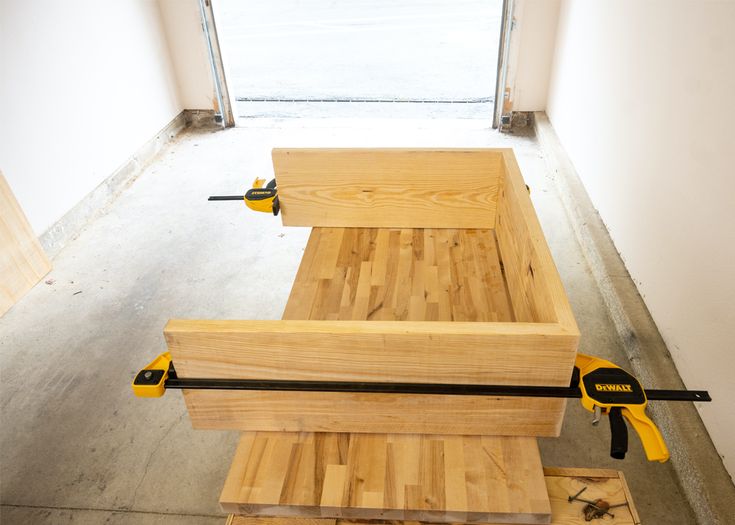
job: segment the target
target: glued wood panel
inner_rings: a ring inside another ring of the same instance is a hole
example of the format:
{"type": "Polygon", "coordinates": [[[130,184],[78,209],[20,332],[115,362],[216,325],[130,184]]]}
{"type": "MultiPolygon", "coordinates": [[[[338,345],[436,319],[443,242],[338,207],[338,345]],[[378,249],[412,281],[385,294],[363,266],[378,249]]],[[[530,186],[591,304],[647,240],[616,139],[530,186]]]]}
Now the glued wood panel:
{"type": "Polygon", "coordinates": [[[424,520],[442,522],[549,523],[550,507],[537,445],[533,438],[317,433],[274,433],[259,432],[243,434],[220,499],[224,511],[266,516],[343,517],[365,519],[424,520]]]}
{"type": "Polygon", "coordinates": [[[387,229],[365,228],[313,228],[284,315],[285,319],[346,320],[476,321],[484,322],[513,321],[507,286],[501,268],[494,231],[469,229],[387,229]]]}
{"type": "Polygon", "coordinates": [[[498,183],[502,161],[502,150],[483,149],[451,150],[413,149],[274,149],[272,155],[283,224],[289,226],[375,227],[384,228],[494,228],[498,183]]]}
{"type": "Polygon", "coordinates": [[[320,432],[403,433],[490,435],[557,437],[560,431],[566,400],[529,398],[391,394],[243,391],[185,390],[184,395],[192,425],[196,429],[226,430],[309,431],[320,432]]]}
{"type": "MultiPolygon", "coordinates": [[[[164,331],[179,377],[378,381],[456,383],[567,385],[576,337],[569,337],[555,325],[508,323],[356,321],[192,321],[171,320],[164,331]]],[[[184,390],[184,395],[194,428],[213,429],[476,434],[558,436],[566,400],[493,397],[376,394],[184,390]]]]}
{"type": "Polygon", "coordinates": [[[396,321],[200,321],[172,320],[166,325],[165,334],[179,378],[207,377],[212,378],[372,381],[471,384],[521,384],[567,386],[571,375],[568,365],[575,357],[570,347],[577,340],[553,324],[396,321]]]}
{"type": "Polygon", "coordinates": [[[44,276],[51,270],[51,265],[39,243],[2,173],[0,171],[0,317],[8,310],[29,290],[44,276]]]}
{"type": "MultiPolygon", "coordinates": [[[[587,487],[583,496],[587,499],[594,500],[600,498],[611,504],[627,502],[625,506],[616,507],[612,512],[614,516],[606,516],[600,523],[607,525],[640,525],[641,523],[628,487],[622,472],[597,469],[580,469],[570,468],[564,469],[544,468],[545,482],[551,505],[551,525],[584,525],[588,523],[582,513],[584,503],[568,503],[568,497],[576,493],[583,487],[587,487]]],[[[227,525],[419,525],[426,522],[413,521],[391,522],[386,520],[376,521],[329,518],[292,518],[256,517],[229,515],[227,525]]]]}

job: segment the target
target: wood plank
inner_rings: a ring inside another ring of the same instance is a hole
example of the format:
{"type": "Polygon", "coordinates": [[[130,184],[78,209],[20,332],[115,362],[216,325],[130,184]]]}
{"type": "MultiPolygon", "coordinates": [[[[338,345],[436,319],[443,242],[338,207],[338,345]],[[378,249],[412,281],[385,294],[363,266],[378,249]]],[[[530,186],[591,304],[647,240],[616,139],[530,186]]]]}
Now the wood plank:
{"type": "Polygon", "coordinates": [[[469,384],[522,384],[564,386],[568,384],[576,339],[554,324],[516,323],[349,321],[213,321],[169,320],[164,331],[179,378],[206,377],[213,378],[378,381],[469,384]]]}
{"type": "Polygon", "coordinates": [[[579,333],[576,323],[563,286],[546,241],[515,158],[511,149],[505,149],[503,153],[504,174],[500,182],[496,231],[498,243],[516,320],[530,322],[557,322],[571,333],[579,333]]]}
{"type": "Polygon", "coordinates": [[[20,206],[14,196],[2,172],[0,172],[0,317],[9,309],[51,270],[51,265],[30,226],[20,206]]]}
{"type": "MultiPolygon", "coordinates": [[[[614,517],[607,516],[600,523],[612,525],[641,525],[635,505],[622,472],[613,471],[613,475],[602,469],[554,469],[544,468],[546,489],[551,503],[551,525],[582,525],[588,523],[581,512],[585,505],[581,503],[568,503],[567,498],[583,487],[587,486],[584,496],[591,499],[601,498],[612,504],[626,502],[628,506],[618,507],[613,510],[614,517]],[[564,471],[563,475],[550,471],[564,471]]],[[[311,519],[307,518],[257,517],[230,515],[228,525],[418,525],[425,522],[406,521],[398,522],[338,519],[332,518],[311,519]]]]}
{"type": "MultiPolygon", "coordinates": [[[[179,377],[336,379],[343,380],[526,384],[568,384],[565,361],[573,360],[574,338],[569,339],[554,325],[507,323],[443,323],[372,321],[170,321],[165,332],[179,377]],[[523,359],[524,353],[535,358],[523,359]]],[[[209,429],[469,434],[484,435],[559,436],[566,400],[557,399],[499,398],[459,396],[190,390],[183,393],[194,428],[209,429]]]]}
{"type": "Polygon", "coordinates": [[[384,228],[494,228],[498,183],[502,162],[502,150],[478,149],[274,149],[272,154],[283,223],[287,226],[375,227],[384,228]]]}
{"type": "Polygon", "coordinates": [[[316,518],[341,518],[415,520],[447,522],[548,523],[550,510],[538,449],[534,439],[522,438],[370,434],[257,433],[244,433],[219,501],[224,511],[265,516],[308,516],[316,518]],[[322,455],[324,443],[335,443],[346,438],[347,455],[335,456],[316,465],[309,458],[322,455]],[[339,478],[340,483],[320,483],[335,467],[347,475],[339,478]],[[445,475],[447,451],[458,462],[450,466],[457,471],[447,479],[445,475]],[[481,492],[482,498],[446,497],[453,492],[481,492]],[[281,448],[288,462],[264,453],[269,448],[281,448]],[[270,498],[262,498],[264,485],[275,487],[270,498]],[[288,481],[298,477],[302,483],[296,485],[288,481]],[[447,487],[447,480],[460,484],[447,487]],[[255,476],[247,474],[252,469],[258,470],[255,476]],[[329,506],[321,505],[322,500],[332,502],[329,506]]]}
{"type": "Polygon", "coordinates": [[[318,432],[405,433],[490,435],[557,437],[560,431],[566,401],[561,399],[499,398],[463,396],[328,393],[184,390],[184,397],[193,427],[197,429],[225,430],[312,431],[318,432]]]}

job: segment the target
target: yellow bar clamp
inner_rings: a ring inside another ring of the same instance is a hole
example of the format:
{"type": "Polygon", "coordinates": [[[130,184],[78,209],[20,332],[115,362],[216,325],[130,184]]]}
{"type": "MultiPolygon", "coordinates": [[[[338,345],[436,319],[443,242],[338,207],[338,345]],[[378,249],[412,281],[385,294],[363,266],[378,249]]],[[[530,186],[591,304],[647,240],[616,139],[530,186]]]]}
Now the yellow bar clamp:
{"type": "Polygon", "coordinates": [[[599,415],[605,414],[610,417],[612,437],[611,455],[622,460],[627,450],[627,432],[622,416],[632,424],[641,441],[647,457],[649,461],[666,462],[669,458],[669,452],[660,431],[645,412],[648,400],[644,390],[635,377],[613,363],[596,357],[578,354],[575,363],[580,372],[579,385],[582,394],[581,403],[586,410],[595,413],[594,425],[599,419],[599,415]]]}

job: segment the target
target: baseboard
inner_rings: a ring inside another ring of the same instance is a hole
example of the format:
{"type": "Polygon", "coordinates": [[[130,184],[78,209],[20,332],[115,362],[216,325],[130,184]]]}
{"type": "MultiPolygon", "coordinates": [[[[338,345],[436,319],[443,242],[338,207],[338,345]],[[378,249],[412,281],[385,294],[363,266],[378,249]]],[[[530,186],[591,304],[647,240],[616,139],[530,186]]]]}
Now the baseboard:
{"type": "Polygon", "coordinates": [[[180,113],[153,137],[144,144],[117,169],[39,237],[40,243],[49,258],[53,258],[57,254],[72,240],[77,237],[84,226],[114,201],[118,194],[139,176],[155,157],[187,127],[206,128],[215,126],[214,111],[200,110],[185,110],[180,113]]]}
{"type": "MultiPolygon", "coordinates": [[[[571,161],[564,150],[545,112],[536,112],[534,120],[535,131],[549,169],[552,174],[580,245],[601,292],[633,371],[643,384],[669,388],[685,388],[671,356],[657,327],[627,270],[601,218],[592,203],[571,161]]],[[[656,403],[648,407],[670,446],[671,460],[684,494],[697,517],[699,523],[708,525],[732,523],[735,487],[714,446],[695,406],[690,403],[656,403]]]]}

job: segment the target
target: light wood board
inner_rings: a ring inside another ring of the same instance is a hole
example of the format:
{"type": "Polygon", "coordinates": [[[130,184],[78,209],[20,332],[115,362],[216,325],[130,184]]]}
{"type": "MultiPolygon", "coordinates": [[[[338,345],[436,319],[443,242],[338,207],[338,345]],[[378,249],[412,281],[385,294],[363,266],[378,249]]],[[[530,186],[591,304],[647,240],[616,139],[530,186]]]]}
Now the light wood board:
{"type": "MultiPolygon", "coordinates": [[[[169,321],[165,333],[179,377],[378,381],[451,383],[567,385],[577,338],[569,337],[555,325],[506,323],[355,321],[169,321]]],[[[185,390],[184,394],[193,427],[211,429],[476,434],[558,436],[565,405],[564,399],[504,398],[465,396],[235,391],[185,390]]]]}
{"type": "Polygon", "coordinates": [[[360,434],[264,433],[243,433],[220,499],[224,511],[265,516],[340,517],[371,519],[423,520],[439,522],[549,523],[550,507],[537,446],[533,438],[360,434]]]}
{"type": "Polygon", "coordinates": [[[164,331],[179,377],[207,377],[213,378],[378,381],[469,384],[524,384],[566,386],[571,376],[568,366],[575,356],[568,349],[575,339],[553,324],[392,321],[200,321],[170,320],[164,331]]]}
{"type": "Polygon", "coordinates": [[[45,275],[51,270],[51,265],[39,243],[2,173],[0,171],[0,317],[8,310],[45,275]]]}
{"type": "Polygon", "coordinates": [[[479,321],[484,322],[514,321],[504,275],[501,268],[494,231],[469,229],[390,229],[361,228],[313,228],[284,315],[285,319],[347,320],[479,321]]]}
{"type": "Polygon", "coordinates": [[[501,178],[496,231],[501,256],[515,317],[517,321],[558,323],[571,334],[579,334],[577,326],[563,286],[536,214],[527,189],[514,156],[511,150],[504,150],[503,157],[504,174],[501,178]]]}
{"type": "Polygon", "coordinates": [[[289,226],[381,227],[392,228],[493,228],[501,163],[501,150],[484,149],[444,150],[418,149],[274,149],[272,154],[283,224],[289,226]]]}
{"type": "MultiPolygon", "coordinates": [[[[576,493],[583,487],[588,487],[582,495],[587,499],[594,500],[600,497],[611,504],[626,502],[626,506],[618,507],[612,510],[614,517],[608,516],[598,522],[602,525],[640,525],[641,523],[628,487],[622,472],[599,469],[566,469],[544,468],[545,482],[551,505],[551,525],[582,525],[587,524],[582,514],[584,503],[568,503],[568,497],[576,493]]],[[[228,517],[226,525],[421,525],[419,521],[356,520],[328,518],[284,518],[239,516],[233,514],[228,517]]]]}
{"type": "Polygon", "coordinates": [[[566,400],[464,396],[377,394],[354,394],[346,393],[185,390],[184,395],[192,426],[196,429],[225,430],[248,430],[336,432],[372,432],[489,435],[556,437],[559,435],[566,400]]]}

